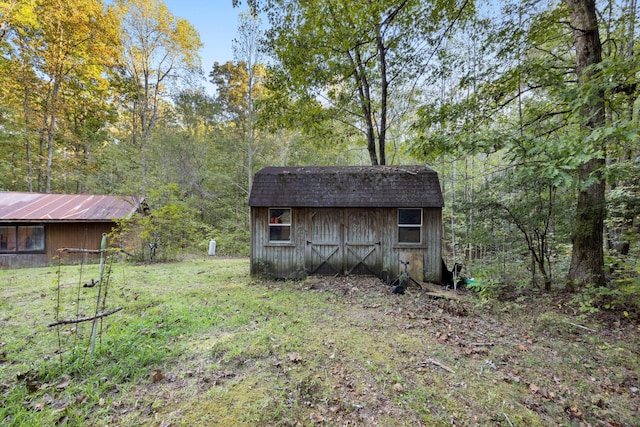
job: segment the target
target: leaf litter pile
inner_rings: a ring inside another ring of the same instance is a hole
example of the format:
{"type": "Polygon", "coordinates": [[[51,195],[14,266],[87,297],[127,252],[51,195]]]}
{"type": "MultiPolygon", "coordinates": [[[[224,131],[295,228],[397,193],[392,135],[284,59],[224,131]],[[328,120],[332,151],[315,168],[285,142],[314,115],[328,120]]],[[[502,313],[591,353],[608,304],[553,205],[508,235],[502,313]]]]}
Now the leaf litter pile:
{"type": "MultiPolygon", "coordinates": [[[[298,282],[262,281],[209,288],[204,284],[193,284],[184,299],[191,298],[189,316],[205,320],[196,328],[173,336],[158,352],[166,351],[167,356],[146,366],[146,373],[128,382],[101,376],[99,381],[110,385],[95,397],[86,392],[71,392],[69,382],[88,387],[82,378],[63,376],[45,385],[21,377],[12,382],[3,378],[2,391],[6,397],[11,387],[32,386],[31,397],[22,403],[27,411],[59,411],[54,419],[60,424],[175,426],[179,425],[358,426],[467,426],[520,426],[524,425],[633,426],[640,420],[640,365],[638,325],[626,321],[578,317],[562,303],[543,296],[508,302],[481,303],[473,293],[410,288],[401,296],[374,278],[312,278],[298,282]]],[[[158,309],[161,303],[149,303],[140,310],[158,309]]],[[[166,327],[167,319],[157,327],[166,327]]]]}

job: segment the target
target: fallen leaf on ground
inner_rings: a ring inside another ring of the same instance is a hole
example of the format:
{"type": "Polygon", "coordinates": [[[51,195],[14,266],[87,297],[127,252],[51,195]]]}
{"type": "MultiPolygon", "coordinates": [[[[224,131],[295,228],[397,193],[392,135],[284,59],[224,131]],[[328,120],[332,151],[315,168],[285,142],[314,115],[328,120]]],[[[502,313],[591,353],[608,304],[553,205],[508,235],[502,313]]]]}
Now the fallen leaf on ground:
{"type": "Polygon", "coordinates": [[[311,413],[310,418],[313,423],[321,423],[325,421],[325,418],[320,415],[313,413],[311,413]]]}
{"type": "Polygon", "coordinates": [[[293,352],[295,353],[289,353],[288,358],[289,356],[289,361],[294,362],[292,363],[297,363],[301,361],[302,361],[302,357],[297,353],[293,352]]]}
{"type": "Polygon", "coordinates": [[[164,375],[161,370],[155,370],[150,373],[150,378],[152,382],[152,383],[156,383],[164,379],[164,375]]]}
{"type": "Polygon", "coordinates": [[[56,385],[56,389],[63,389],[67,387],[69,385],[70,379],[68,376],[64,375],[62,378],[62,381],[58,384],[56,385]]]}
{"type": "Polygon", "coordinates": [[[581,417],[582,415],[582,413],[577,406],[574,406],[567,408],[567,412],[576,417],[581,417]]]}

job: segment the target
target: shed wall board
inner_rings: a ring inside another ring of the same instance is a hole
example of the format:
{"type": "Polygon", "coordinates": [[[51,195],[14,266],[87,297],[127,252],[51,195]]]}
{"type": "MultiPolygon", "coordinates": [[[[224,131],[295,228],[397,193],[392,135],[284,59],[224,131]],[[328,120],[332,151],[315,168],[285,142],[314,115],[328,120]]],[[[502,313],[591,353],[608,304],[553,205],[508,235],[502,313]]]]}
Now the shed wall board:
{"type": "Polygon", "coordinates": [[[372,264],[380,275],[384,271],[390,277],[395,277],[403,271],[399,260],[409,260],[411,276],[418,280],[441,280],[440,226],[441,212],[440,208],[423,208],[422,244],[416,245],[398,244],[397,228],[397,208],[292,208],[291,230],[292,238],[291,243],[269,243],[268,228],[268,208],[252,207],[251,212],[252,229],[251,252],[251,274],[267,273],[278,278],[294,278],[309,274],[374,274],[368,269],[372,264]]]}
{"type": "Polygon", "coordinates": [[[260,274],[266,271],[272,272],[274,277],[281,278],[296,278],[296,273],[303,270],[304,253],[300,254],[300,248],[304,248],[304,222],[300,217],[303,213],[298,210],[292,209],[291,228],[292,241],[288,243],[269,243],[269,235],[268,208],[252,208],[251,213],[252,230],[251,253],[251,274],[260,274]]]}
{"type": "Polygon", "coordinates": [[[344,225],[344,210],[335,208],[321,209],[299,209],[305,218],[303,231],[305,235],[304,258],[305,271],[310,274],[338,275],[343,274],[344,247],[343,243],[345,234],[344,225]]]}

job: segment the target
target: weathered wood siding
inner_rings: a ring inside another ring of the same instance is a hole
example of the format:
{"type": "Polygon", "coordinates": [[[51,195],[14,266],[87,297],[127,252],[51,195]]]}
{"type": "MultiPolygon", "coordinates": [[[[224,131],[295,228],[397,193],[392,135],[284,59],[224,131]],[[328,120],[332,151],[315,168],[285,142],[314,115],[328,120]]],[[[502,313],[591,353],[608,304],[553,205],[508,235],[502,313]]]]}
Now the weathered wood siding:
{"type": "Polygon", "coordinates": [[[268,208],[252,208],[251,213],[251,274],[262,274],[279,278],[295,278],[304,276],[304,249],[304,238],[305,234],[303,217],[300,209],[292,209],[291,216],[291,242],[283,243],[269,243],[269,223],[268,208]]]}
{"type": "Polygon", "coordinates": [[[344,221],[343,217],[344,213],[342,209],[325,208],[327,209],[299,209],[306,219],[305,227],[304,265],[306,274],[329,275],[339,275],[343,274],[344,266],[343,267],[344,247],[343,243],[344,237],[344,221]]]}
{"type": "Polygon", "coordinates": [[[398,244],[397,209],[388,209],[386,221],[389,226],[389,240],[385,242],[386,246],[392,249],[384,252],[388,255],[386,259],[386,265],[392,277],[399,275],[404,268],[400,261],[409,261],[408,269],[410,276],[417,280],[430,281],[441,281],[442,276],[441,253],[441,208],[423,208],[422,244],[398,244]]]}
{"type": "MultiPolygon", "coordinates": [[[[115,224],[111,222],[89,222],[85,223],[51,223],[45,224],[45,253],[34,253],[0,254],[0,268],[38,267],[47,266],[57,262],[58,249],[62,248],[99,249],[103,233],[110,233],[115,224]]],[[[66,264],[82,261],[84,255],[86,260],[97,259],[100,255],[74,253],[76,254],[64,254],[63,259],[66,264]]],[[[109,247],[118,246],[110,243],[109,247]]]]}
{"type": "Polygon", "coordinates": [[[251,274],[263,274],[278,278],[298,278],[308,274],[330,275],[345,274],[386,276],[392,278],[401,273],[402,269],[401,261],[409,261],[409,273],[417,280],[441,280],[441,208],[424,208],[421,244],[398,244],[398,210],[394,208],[291,208],[291,243],[269,243],[268,208],[253,207],[251,211],[251,274]]]}
{"type": "Polygon", "coordinates": [[[346,229],[346,233],[344,242],[345,252],[344,262],[345,264],[344,274],[369,275],[373,275],[380,276],[383,270],[383,266],[382,261],[384,257],[382,245],[382,238],[386,228],[383,222],[383,209],[357,208],[348,208],[344,210],[346,229]]]}

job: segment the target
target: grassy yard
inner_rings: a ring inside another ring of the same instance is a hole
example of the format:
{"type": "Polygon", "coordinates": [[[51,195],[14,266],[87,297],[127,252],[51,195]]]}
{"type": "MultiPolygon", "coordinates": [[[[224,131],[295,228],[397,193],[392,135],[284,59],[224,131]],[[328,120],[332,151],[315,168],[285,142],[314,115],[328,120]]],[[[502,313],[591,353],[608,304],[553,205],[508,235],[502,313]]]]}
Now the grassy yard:
{"type": "Polygon", "coordinates": [[[248,275],[248,259],[200,258],[177,263],[150,265],[111,264],[106,302],[98,310],[123,309],[98,321],[94,353],[90,351],[93,322],[47,326],[54,321],[92,316],[96,311],[97,287],[82,287],[99,275],[96,265],[0,271],[0,426],[66,425],[71,426],[259,426],[538,426],[561,425],[590,426],[631,426],[640,424],[640,328],[624,319],[580,316],[555,295],[524,297],[507,303],[482,303],[475,295],[461,292],[458,299],[436,299],[416,289],[398,296],[374,278],[311,278],[300,282],[256,280],[248,275]]]}

